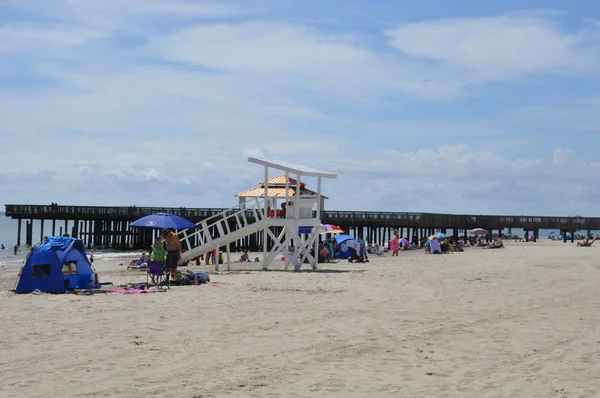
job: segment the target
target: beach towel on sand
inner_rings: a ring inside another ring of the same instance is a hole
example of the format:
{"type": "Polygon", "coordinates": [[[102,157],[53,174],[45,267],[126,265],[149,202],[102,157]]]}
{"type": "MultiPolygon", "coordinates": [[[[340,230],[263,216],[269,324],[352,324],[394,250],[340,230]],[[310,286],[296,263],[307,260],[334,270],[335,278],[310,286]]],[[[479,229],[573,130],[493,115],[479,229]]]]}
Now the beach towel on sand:
{"type": "Polygon", "coordinates": [[[140,289],[130,289],[132,290],[124,289],[113,289],[109,291],[112,294],[137,294],[150,293],[154,293],[157,291],[153,290],[149,290],[145,289],[144,290],[140,289]]]}

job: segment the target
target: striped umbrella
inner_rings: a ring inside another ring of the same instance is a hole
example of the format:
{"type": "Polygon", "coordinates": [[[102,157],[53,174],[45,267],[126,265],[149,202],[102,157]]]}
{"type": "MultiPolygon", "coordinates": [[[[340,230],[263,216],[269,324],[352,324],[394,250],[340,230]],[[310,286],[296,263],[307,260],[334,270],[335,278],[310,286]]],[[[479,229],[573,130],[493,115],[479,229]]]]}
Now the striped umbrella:
{"type": "Polygon", "coordinates": [[[469,232],[473,235],[484,235],[488,234],[488,231],[482,228],[476,228],[472,230],[469,232]]]}
{"type": "Polygon", "coordinates": [[[331,234],[335,234],[344,233],[344,229],[343,231],[340,227],[330,224],[322,224],[321,227],[321,234],[326,234],[330,233],[331,234]]]}

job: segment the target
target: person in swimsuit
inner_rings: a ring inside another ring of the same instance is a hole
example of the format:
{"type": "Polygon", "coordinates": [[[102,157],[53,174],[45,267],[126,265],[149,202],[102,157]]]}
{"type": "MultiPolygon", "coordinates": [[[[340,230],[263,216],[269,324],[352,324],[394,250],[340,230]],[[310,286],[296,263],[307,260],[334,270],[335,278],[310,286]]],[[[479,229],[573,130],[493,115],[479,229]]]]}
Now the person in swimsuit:
{"type": "Polygon", "coordinates": [[[177,235],[173,232],[169,230],[163,230],[162,235],[166,241],[166,255],[165,270],[168,272],[173,273],[177,270],[178,262],[181,256],[181,244],[179,239],[177,235]]]}

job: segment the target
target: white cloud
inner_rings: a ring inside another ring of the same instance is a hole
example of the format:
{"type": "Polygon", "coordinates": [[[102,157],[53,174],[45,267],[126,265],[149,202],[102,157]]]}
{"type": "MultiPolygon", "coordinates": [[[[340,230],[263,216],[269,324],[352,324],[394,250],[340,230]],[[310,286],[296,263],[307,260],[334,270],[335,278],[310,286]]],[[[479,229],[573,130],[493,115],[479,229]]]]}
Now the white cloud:
{"type": "MultiPolygon", "coordinates": [[[[57,51],[80,46],[95,38],[105,37],[107,33],[103,31],[86,28],[74,28],[65,26],[48,28],[5,26],[0,28],[0,52],[29,52],[31,56],[33,51],[40,51],[44,53],[51,51],[57,51]]],[[[38,53],[37,56],[43,55],[38,53]]]]}
{"type": "Polygon", "coordinates": [[[160,182],[169,180],[164,174],[153,168],[143,168],[142,164],[138,164],[137,167],[121,167],[114,169],[107,170],[102,173],[102,177],[114,178],[120,181],[129,182],[135,182],[139,181],[146,182],[160,182]]]}
{"type": "MultiPolygon", "coordinates": [[[[298,164],[338,173],[338,179],[324,181],[324,193],[331,198],[327,205],[329,210],[361,210],[418,211],[483,214],[487,213],[534,214],[546,213],[561,214],[565,212],[593,214],[596,203],[589,198],[600,192],[595,183],[600,177],[600,167],[583,167],[576,162],[566,161],[574,154],[566,148],[559,148],[544,159],[512,159],[490,151],[480,151],[461,144],[454,146],[443,146],[435,150],[403,151],[382,151],[378,157],[332,156],[318,147],[294,160],[298,164]]],[[[181,148],[169,146],[167,141],[138,144],[124,141],[122,145],[113,147],[110,154],[101,151],[102,147],[87,146],[78,148],[80,159],[78,169],[66,167],[72,163],[66,158],[44,158],[28,171],[0,173],[4,196],[9,194],[12,202],[32,202],[86,203],[92,205],[147,205],[201,207],[227,207],[236,205],[235,193],[255,186],[264,177],[262,169],[246,162],[242,153],[225,149],[217,152],[191,145],[181,148]],[[19,188],[23,183],[36,188],[36,199],[32,200],[30,192],[19,188]],[[130,148],[137,147],[146,156],[131,156],[130,148]],[[67,190],[63,182],[68,181],[67,190]]],[[[22,151],[2,155],[0,160],[5,164],[12,164],[27,155],[31,150],[23,147],[22,151]]],[[[257,148],[248,152],[260,155],[271,154],[270,150],[257,148]]],[[[77,143],[66,147],[65,151],[75,150],[77,143]]],[[[309,187],[315,188],[315,181],[307,180],[309,187]]]]}
{"type": "Polygon", "coordinates": [[[271,143],[265,144],[265,148],[274,155],[283,155],[300,156],[309,154],[320,153],[330,155],[338,153],[339,149],[337,145],[328,144],[323,142],[322,138],[317,136],[309,137],[304,136],[305,141],[295,141],[271,143]]]}
{"type": "Polygon", "coordinates": [[[553,151],[553,164],[561,167],[566,166],[570,164],[579,163],[575,155],[571,150],[564,148],[558,148],[553,151]]]}
{"type": "MultiPolygon", "coordinates": [[[[462,76],[453,72],[450,82],[444,79],[434,84],[425,80],[427,76],[437,75],[430,66],[406,60],[402,62],[360,46],[356,37],[346,34],[330,34],[305,25],[265,22],[244,22],[223,24],[203,25],[183,30],[150,42],[144,52],[161,56],[170,61],[197,67],[203,67],[239,76],[244,82],[251,81],[263,89],[280,91],[294,89],[293,93],[313,94],[317,99],[332,97],[337,101],[355,100],[363,104],[374,96],[378,97],[395,92],[406,92],[432,98],[451,96],[459,93],[462,76]]],[[[237,86],[248,85],[241,82],[237,86]]]]}
{"type": "Polygon", "coordinates": [[[550,19],[541,17],[508,15],[499,17],[446,19],[409,23],[387,32],[391,44],[410,56],[442,61],[454,67],[472,71],[482,78],[503,78],[519,76],[523,74],[538,73],[582,72],[597,73],[600,54],[587,32],[582,30],[573,32],[566,31],[550,19]]]}
{"type": "Polygon", "coordinates": [[[334,70],[341,66],[361,62],[370,58],[368,53],[357,48],[349,43],[345,44],[338,38],[333,37],[329,39],[318,32],[307,27],[251,22],[252,23],[207,25],[184,30],[168,36],[156,43],[156,47],[149,47],[150,52],[158,48],[168,59],[231,71],[246,70],[272,73],[277,71],[334,70]],[[326,63],[334,63],[326,65],[332,68],[324,68],[326,63]]]}
{"type": "MultiPolygon", "coordinates": [[[[595,205],[588,202],[590,192],[600,193],[593,181],[600,178],[600,169],[589,169],[579,163],[553,164],[555,152],[543,159],[511,159],[490,151],[474,150],[465,145],[441,146],[438,150],[422,150],[414,152],[388,151],[376,159],[349,159],[326,162],[320,167],[326,169],[336,168],[340,176],[339,180],[328,186],[335,186],[335,196],[331,194],[333,203],[337,202],[338,197],[344,198],[344,208],[348,210],[361,209],[377,209],[477,214],[539,214],[543,213],[562,214],[566,211],[594,214],[595,205]],[[570,192],[567,198],[563,192],[570,192]]],[[[558,153],[570,155],[570,150],[559,148],[558,153]]]]}
{"type": "MultiPolygon", "coordinates": [[[[38,21],[50,20],[71,25],[84,25],[100,29],[127,31],[127,32],[136,31],[151,24],[160,26],[165,19],[174,20],[207,19],[229,17],[250,13],[245,7],[235,3],[223,1],[189,0],[130,0],[125,2],[118,0],[54,0],[50,1],[30,0],[20,0],[6,3],[5,7],[15,9],[35,16],[38,21]]],[[[245,3],[251,5],[250,1],[245,3]]]]}

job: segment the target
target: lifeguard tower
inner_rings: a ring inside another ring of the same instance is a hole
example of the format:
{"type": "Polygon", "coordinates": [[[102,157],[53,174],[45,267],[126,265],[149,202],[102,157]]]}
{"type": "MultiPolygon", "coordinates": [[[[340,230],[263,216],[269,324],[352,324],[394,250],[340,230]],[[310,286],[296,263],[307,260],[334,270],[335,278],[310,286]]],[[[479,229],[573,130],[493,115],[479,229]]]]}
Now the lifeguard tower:
{"type": "MultiPolygon", "coordinates": [[[[316,270],[318,256],[311,254],[311,250],[316,243],[320,232],[320,213],[326,197],[322,196],[322,178],[336,178],[337,174],[324,172],[296,165],[280,163],[250,157],[247,161],[264,166],[264,179],[260,186],[237,194],[240,199],[240,205],[198,223],[198,230],[180,233],[180,237],[190,249],[182,254],[181,262],[183,262],[223,246],[228,249],[230,243],[260,231],[264,231],[262,269],[266,270],[273,260],[284,253],[286,270],[291,264],[297,272],[306,261],[316,270]],[[302,181],[302,177],[317,177],[317,192],[308,190],[302,181]],[[271,168],[285,174],[269,179],[271,168]],[[268,236],[274,243],[270,250],[266,244],[268,236]],[[279,200],[285,204],[281,209],[277,207],[279,200]],[[272,231],[276,229],[280,231],[277,237],[272,231]],[[312,216],[315,209],[317,216],[312,216]]],[[[230,255],[227,249],[227,266],[230,267],[230,255]]],[[[214,268],[218,271],[218,260],[214,268]]]]}

